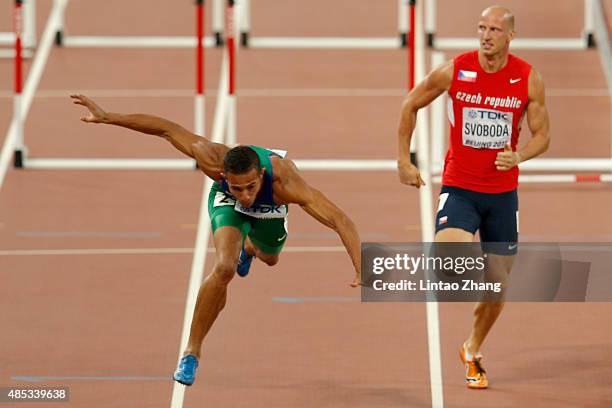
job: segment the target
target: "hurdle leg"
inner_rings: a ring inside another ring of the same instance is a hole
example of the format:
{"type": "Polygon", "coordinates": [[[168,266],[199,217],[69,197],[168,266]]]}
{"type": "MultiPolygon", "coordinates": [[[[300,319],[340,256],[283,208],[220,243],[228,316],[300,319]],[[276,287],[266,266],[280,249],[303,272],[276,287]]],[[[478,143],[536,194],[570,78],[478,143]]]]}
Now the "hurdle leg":
{"type": "Polygon", "coordinates": [[[223,0],[213,0],[212,15],[213,18],[212,23],[212,28],[215,39],[215,43],[217,47],[224,45],[223,31],[224,29],[224,18],[225,6],[223,0]]]}
{"type": "Polygon", "coordinates": [[[398,28],[400,40],[402,48],[407,47],[408,43],[408,35],[409,29],[408,16],[409,12],[408,5],[408,0],[398,0],[398,28]]]}
{"type": "Polygon", "coordinates": [[[248,47],[249,43],[250,23],[250,10],[251,4],[250,0],[240,0],[239,4],[241,8],[240,19],[240,29],[241,45],[244,47],[248,47]]]}

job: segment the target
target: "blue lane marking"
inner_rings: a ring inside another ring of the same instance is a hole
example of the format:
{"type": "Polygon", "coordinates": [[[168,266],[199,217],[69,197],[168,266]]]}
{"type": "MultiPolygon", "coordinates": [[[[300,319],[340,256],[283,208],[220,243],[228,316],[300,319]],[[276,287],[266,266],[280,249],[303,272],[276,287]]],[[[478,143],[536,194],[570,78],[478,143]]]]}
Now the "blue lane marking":
{"type": "Polygon", "coordinates": [[[17,237],[34,238],[157,238],[162,236],[161,232],[89,232],[67,231],[21,231],[16,233],[17,237]]]}
{"type": "Polygon", "coordinates": [[[273,297],[272,300],[276,302],[287,303],[317,302],[358,302],[361,300],[360,297],[350,297],[333,296],[329,297],[273,297]]]}
{"type": "Polygon", "coordinates": [[[171,376],[12,376],[10,380],[19,381],[31,382],[52,381],[59,380],[60,381],[172,381],[171,376]]]}

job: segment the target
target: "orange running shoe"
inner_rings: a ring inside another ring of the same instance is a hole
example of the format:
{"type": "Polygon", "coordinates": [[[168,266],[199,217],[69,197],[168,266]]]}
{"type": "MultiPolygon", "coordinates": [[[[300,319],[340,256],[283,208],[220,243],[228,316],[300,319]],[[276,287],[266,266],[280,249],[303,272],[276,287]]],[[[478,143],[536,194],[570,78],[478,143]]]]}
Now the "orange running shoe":
{"type": "Polygon", "coordinates": [[[473,356],[471,360],[468,361],[466,357],[465,344],[460,348],[460,356],[461,360],[464,364],[466,369],[466,384],[468,388],[473,389],[486,389],[488,386],[488,381],[486,377],[486,373],[480,362],[481,357],[473,356]]]}

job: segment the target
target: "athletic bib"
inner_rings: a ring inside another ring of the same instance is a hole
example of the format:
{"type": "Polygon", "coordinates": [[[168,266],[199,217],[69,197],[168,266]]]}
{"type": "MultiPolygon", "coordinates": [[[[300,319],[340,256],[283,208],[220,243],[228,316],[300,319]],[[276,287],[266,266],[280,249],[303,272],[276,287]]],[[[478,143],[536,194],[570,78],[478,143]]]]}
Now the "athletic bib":
{"type": "Polygon", "coordinates": [[[237,200],[233,209],[236,211],[255,218],[267,219],[271,219],[284,218],[287,216],[287,205],[260,205],[256,207],[246,208],[241,205],[237,200]]]}
{"type": "Polygon", "coordinates": [[[463,117],[462,141],[464,146],[480,149],[502,149],[505,145],[511,141],[512,134],[513,112],[505,112],[482,108],[464,107],[462,112],[463,117]]]}
{"type": "Polygon", "coordinates": [[[260,205],[256,207],[247,208],[243,207],[240,203],[231,196],[221,191],[217,191],[214,200],[213,207],[224,206],[233,206],[235,211],[255,218],[268,219],[286,218],[288,213],[287,210],[287,205],[260,205]]]}

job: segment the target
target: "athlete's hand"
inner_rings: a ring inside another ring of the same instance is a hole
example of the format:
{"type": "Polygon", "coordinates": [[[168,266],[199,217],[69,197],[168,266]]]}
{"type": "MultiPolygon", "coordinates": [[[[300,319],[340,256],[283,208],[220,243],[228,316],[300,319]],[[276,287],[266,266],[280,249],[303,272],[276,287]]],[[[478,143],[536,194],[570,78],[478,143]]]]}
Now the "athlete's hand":
{"type": "Polygon", "coordinates": [[[400,181],[403,184],[414,186],[418,188],[425,185],[425,183],[421,177],[420,172],[417,167],[410,163],[398,163],[398,170],[400,181]]]}
{"type": "Polygon", "coordinates": [[[497,170],[503,171],[507,171],[516,166],[520,163],[521,159],[520,154],[512,150],[510,144],[506,144],[504,147],[504,151],[497,153],[495,163],[497,170]]]}
{"type": "Polygon", "coordinates": [[[105,123],[107,117],[107,113],[89,98],[83,95],[71,95],[74,104],[80,105],[86,107],[89,111],[89,113],[81,118],[82,121],[89,123],[105,123]]]}

